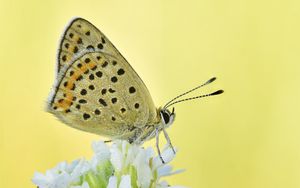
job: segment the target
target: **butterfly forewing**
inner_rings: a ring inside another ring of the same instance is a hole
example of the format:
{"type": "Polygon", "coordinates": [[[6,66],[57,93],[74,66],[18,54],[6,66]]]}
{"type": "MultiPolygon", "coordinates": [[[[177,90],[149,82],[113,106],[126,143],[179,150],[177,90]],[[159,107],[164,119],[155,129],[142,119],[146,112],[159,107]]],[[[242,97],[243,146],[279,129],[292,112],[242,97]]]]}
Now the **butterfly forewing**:
{"type": "Polygon", "coordinates": [[[117,57],[118,58],[123,58],[118,51],[112,44],[104,35],[101,31],[100,31],[88,21],[81,18],[74,18],[67,27],[64,33],[60,42],[59,50],[58,55],[58,71],[59,73],[63,66],[67,64],[72,62],[76,57],[80,56],[87,51],[101,51],[117,57]]]}

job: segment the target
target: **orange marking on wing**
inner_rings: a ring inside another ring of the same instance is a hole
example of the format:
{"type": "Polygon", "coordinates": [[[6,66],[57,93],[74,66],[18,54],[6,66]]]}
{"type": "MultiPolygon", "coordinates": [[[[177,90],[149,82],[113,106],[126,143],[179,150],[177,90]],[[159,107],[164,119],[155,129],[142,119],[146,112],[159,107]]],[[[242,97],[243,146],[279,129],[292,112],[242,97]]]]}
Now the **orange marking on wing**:
{"type": "MultiPolygon", "coordinates": [[[[73,100],[73,96],[71,92],[67,92],[66,94],[66,98],[68,101],[72,101],[73,100]]],[[[70,104],[71,106],[71,103],[70,104]]]]}
{"type": "Polygon", "coordinates": [[[70,90],[74,88],[72,87],[76,87],[73,85],[75,85],[73,80],[69,80],[67,83],[67,84],[66,88],[70,90]]]}
{"type": "Polygon", "coordinates": [[[93,69],[96,65],[96,63],[92,62],[91,61],[88,65],[90,69],[93,69]]]}
{"type": "Polygon", "coordinates": [[[63,99],[62,101],[54,103],[56,104],[54,105],[60,108],[63,108],[64,110],[68,109],[71,105],[72,101],[70,101],[63,99]]]}
{"type": "Polygon", "coordinates": [[[88,70],[88,66],[85,64],[79,69],[83,72],[84,72],[88,70]]]}
{"type": "Polygon", "coordinates": [[[74,73],[71,77],[71,78],[69,79],[74,81],[78,79],[79,77],[80,75],[81,77],[81,73],[78,71],[74,72],[74,73]]]}

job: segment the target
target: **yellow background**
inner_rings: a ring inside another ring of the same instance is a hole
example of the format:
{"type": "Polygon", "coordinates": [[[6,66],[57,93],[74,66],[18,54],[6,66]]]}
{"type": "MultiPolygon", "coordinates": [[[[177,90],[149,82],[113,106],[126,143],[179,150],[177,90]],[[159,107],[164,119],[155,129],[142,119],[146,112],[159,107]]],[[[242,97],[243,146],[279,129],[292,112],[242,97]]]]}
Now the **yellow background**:
{"type": "Polygon", "coordinates": [[[65,26],[73,16],[80,16],[89,20],[103,31],[138,72],[148,87],[157,105],[162,105],[174,96],[203,82],[213,76],[217,76],[218,80],[197,93],[205,93],[221,88],[225,90],[224,95],[176,105],[177,118],[174,124],[168,131],[173,142],[180,150],[173,164],[177,168],[185,168],[186,172],[167,179],[174,185],[178,184],[196,188],[300,188],[300,126],[299,122],[300,90],[300,1],[294,0],[247,0],[198,0],[173,1],[149,0],[105,0],[86,1],[70,0],[65,1],[57,0],[45,1],[37,0],[17,1],[1,0],[0,5],[0,63],[1,67],[0,72],[0,187],[34,187],[30,180],[35,170],[43,172],[64,160],[71,161],[82,156],[89,158],[92,154],[90,143],[100,137],[67,127],[55,119],[51,114],[44,112],[44,105],[53,82],[58,41],[65,26]]]}

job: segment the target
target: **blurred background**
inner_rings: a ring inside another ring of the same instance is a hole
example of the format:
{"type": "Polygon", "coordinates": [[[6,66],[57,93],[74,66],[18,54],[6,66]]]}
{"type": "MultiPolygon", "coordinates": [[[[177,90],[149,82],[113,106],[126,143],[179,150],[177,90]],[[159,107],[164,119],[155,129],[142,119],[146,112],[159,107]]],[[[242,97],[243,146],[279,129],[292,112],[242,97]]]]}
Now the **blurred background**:
{"type": "MultiPolygon", "coordinates": [[[[179,152],[173,164],[176,168],[185,168],[186,172],[167,179],[173,185],[184,185],[189,187],[218,188],[300,188],[300,126],[299,122],[300,70],[300,1],[292,0],[279,1],[275,0],[230,0],[226,1],[190,0],[183,1],[137,0],[97,0],[93,1],[61,0],[42,1],[36,0],[16,1],[0,0],[0,18],[1,24],[0,35],[1,47],[0,54],[0,114],[0,187],[35,187],[30,181],[35,171],[44,172],[64,160],[71,161],[80,157],[92,157],[91,142],[104,138],[67,127],[50,114],[44,111],[44,106],[53,83],[58,42],[65,26],[73,16],[79,16],[87,19],[103,31],[137,71],[148,87],[157,106],[163,105],[173,97],[204,82],[212,76],[218,77],[217,81],[194,94],[205,93],[224,88],[225,93],[219,96],[179,104],[176,106],[177,118],[173,125],[168,131],[174,145],[179,148],[179,152]]],[[[155,145],[153,140],[145,145],[155,145]]]]}

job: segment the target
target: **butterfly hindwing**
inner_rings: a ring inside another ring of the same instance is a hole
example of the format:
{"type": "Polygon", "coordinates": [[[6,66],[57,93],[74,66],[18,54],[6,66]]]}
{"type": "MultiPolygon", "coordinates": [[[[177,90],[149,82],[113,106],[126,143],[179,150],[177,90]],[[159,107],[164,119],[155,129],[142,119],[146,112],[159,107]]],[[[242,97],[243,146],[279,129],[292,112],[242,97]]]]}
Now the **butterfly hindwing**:
{"type": "Polygon", "coordinates": [[[126,60],[108,39],[105,35],[92,24],[86,20],[81,18],[75,18],[70,23],[65,30],[59,45],[56,82],[49,98],[48,107],[48,111],[56,115],[60,120],[73,127],[86,131],[115,138],[129,138],[126,135],[129,129],[151,125],[158,123],[159,116],[153,102],[149,92],[142,80],[126,60]]]}
{"type": "Polygon", "coordinates": [[[142,126],[146,125],[149,120],[154,119],[155,115],[155,108],[152,101],[148,99],[147,91],[142,82],[128,63],[108,54],[101,52],[86,52],[61,70],[59,74],[59,80],[49,101],[48,110],[68,125],[86,131],[98,134],[117,138],[126,137],[125,134],[134,127],[142,126]]]}

